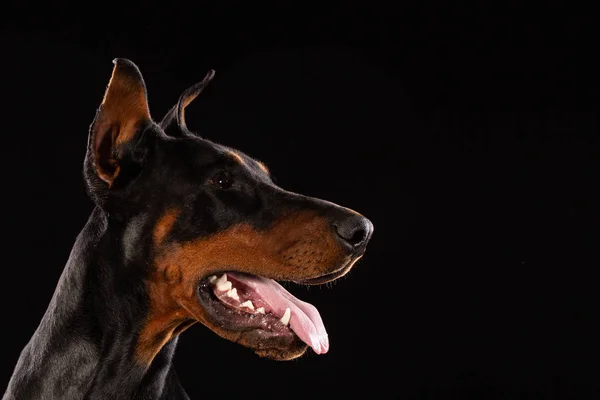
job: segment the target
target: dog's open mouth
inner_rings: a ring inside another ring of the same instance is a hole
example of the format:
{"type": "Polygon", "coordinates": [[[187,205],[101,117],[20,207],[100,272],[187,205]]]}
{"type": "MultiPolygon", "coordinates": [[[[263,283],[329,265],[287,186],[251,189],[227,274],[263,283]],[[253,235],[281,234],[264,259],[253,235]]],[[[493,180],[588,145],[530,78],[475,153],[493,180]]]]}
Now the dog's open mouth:
{"type": "Polygon", "coordinates": [[[305,344],[311,347],[315,353],[320,354],[326,353],[329,348],[328,336],[318,310],[314,306],[295,297],[282,286],[274,280],[249,274],[237,272],[228,272],[218,275],[213,275],[200,281],[199,296],[205,308],[221,327],[238,331],[254,331],[265,338],[276,339],[286,342],[295,341],[299,339],[305,344]]]}

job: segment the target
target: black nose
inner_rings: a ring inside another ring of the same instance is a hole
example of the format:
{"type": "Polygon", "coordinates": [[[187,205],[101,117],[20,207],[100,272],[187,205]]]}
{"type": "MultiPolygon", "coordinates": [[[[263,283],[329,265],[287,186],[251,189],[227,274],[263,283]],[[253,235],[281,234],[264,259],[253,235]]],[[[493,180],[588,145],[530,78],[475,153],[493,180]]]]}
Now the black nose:
{"type": "Polygon", "coordinates": [[[371,237],[374,229],[373,225],[370,220],[362,216],[356,214],[345,218],[335,224],[335,227],[338,235],[341,239],[352,247],[357,248],[366,245],[371,237]]]}

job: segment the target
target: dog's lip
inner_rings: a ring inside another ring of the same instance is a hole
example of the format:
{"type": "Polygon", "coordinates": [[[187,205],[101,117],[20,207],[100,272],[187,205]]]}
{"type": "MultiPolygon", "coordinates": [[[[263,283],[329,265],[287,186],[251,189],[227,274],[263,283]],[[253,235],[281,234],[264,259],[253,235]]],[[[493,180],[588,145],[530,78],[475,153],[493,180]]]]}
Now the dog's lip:
{"type": "MultiPolygon", "coordinates": [[[[301,285],[317,285],[326,283],[334,281],[343,276],[351,269],[353,265],[356,260],[352,260],[339,269],[333,272],[318,276],[313,278],[297,279],[275,279],[276,281],[281,282],[292,282],[301,285]]],[[[225,270],[213,273],[204,276],[201,280],[201,282],[208,282],[209,278],[213,276],[220,276],[224,273],[228,273],[228,270],[225,270]]],[[[268,279],[269,277],[263,275],[259,275],[268,279]]]]}
{"type": "Polygon", "coordinates": [[[350,260],[344,265],[336,271],[322,275],[317,277],[299,280],[294,280],[293,282],[298,284],[307,285],[318,285],[328,283],[336,280],[347,274],[351,270],[353,266],[362,256],[362,254],[350,260]]]}
{"type": "Polygon", "coordinates": [[[300,280],[292,281],[295,283],[305,285],[316,285],[323,284],[334,281],[341,277],[347,273],[349,269],[348,267],[344,267],[343,269],[338,271],[326,274],[318,277],[300,280]]]}
{"type": "MultiPolygon", "coordinates": [[[[273,279],[280,282],[292,282],[301,285],[318,285],[328,283],[336,280],[342,277],[348,273],[359,259],[362,258],[363,254],[361,254],[351,259],[341,267],[335,271],[311,278],[297,279],[289,278],[291,279],[272,278],[262,275],[262,277],[273,279]]],[[[207,281],[212,276],[221,276],[222,274],[227,272],[227,269],[210,273],[204,276],[201,280],[201,282],[207,281]]],[[[236,269],[228,269],[234,271],[236,269]]]]}

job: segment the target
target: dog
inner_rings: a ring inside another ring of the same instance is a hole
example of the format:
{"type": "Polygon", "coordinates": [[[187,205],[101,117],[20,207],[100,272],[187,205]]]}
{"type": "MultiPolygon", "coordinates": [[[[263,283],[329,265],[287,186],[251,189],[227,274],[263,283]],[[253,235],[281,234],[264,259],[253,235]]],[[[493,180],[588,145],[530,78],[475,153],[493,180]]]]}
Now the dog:
{"type": "Polygon", "coordinates": [[[2,399],[6,400],[63,399],[189,399],[171,364],[179,335],[198,321],[219,336],[251,349],[260,357],[283,361],[301,357],[309,348],[317,354],[327,353],[329,346],[328,336],[317,308],[293,296],[278,281],[309,285],[325,284],[346,275],[365,252],[374,230],[370,220],[353,210],[322,200],[287,191],[276,185],[266,165],[244,153],[202,137],[187,128],[184,111],[215,76],[211,69],[202,81],[188,88],[159,123],[151,118],[145,83],[139,68],[130,60],[117,58],[102,101],[89,128],[83,172],[86,190],[95,207],[77,238],[43,318],[27,345],[23,348],[2,399]]]}

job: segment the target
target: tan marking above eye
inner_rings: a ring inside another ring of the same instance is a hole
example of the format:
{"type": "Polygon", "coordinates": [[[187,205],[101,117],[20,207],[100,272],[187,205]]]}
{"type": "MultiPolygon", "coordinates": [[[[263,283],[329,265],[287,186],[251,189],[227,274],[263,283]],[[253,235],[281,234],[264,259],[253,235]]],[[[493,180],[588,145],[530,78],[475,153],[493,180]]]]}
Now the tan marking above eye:
{"type": "Polygon", "coordinates": [[[258,164],[261,170],[267,174],[270,174],[270,172],[268,168],[263,162],[259,161],[257,161],[258,164]]]}
{"type": "Polygon", "coordinates": [[[228,154],[232,156],[239,164],[244,165],[245,165],[245,161],[243,159],[241,155],[234,151],[229,151],[228,154]]]}

